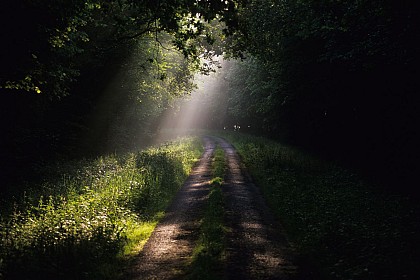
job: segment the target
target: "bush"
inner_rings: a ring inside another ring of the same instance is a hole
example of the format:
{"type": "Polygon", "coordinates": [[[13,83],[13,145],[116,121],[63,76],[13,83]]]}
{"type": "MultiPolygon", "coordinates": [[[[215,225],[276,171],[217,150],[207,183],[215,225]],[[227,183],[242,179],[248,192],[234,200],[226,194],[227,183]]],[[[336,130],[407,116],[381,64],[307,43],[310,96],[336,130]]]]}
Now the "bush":
{"type": "Polygon", "coordinates": [[[315,266],[322,279],[418,279],[419,273],[416,269],[419,259],[420,261],[418,236],[420,232],[419,208],[406,197],[389,194],[364,182],[361,177],[347,170],[310,156],[296,149],[265,139],[236,133],[223,135],[235,145],[247,167],[261,189],[270,207],[282,223],[290,239],[301,254],[302,262],[315,266]]]}
{"type": "MultiPolygon", "coordinates": [[[[124,254],[130,254],[136,247],[131,240],[138,242],[148,238],[161,214],[186,178],[191,168],[201,153],[200,143],[197,139],[189,138],[144,151],[120,156],[115,155],[100,158],[91,162],[80,164],[79,178],[69,175],[54,189],[50,183],[45,183],[44,187],[34,187],[34,191],[29,191],[24,200],[17,203],[12,215],[2,217],[0,224],[0,277],[7,279],[115,279],[120,274],[119,261],[124,254]],[[45,196],[45,193],[51,193],[52,188],[54,195],[45,196]],[[141,230],[141,227],[147,228],[147,233],[141,230]],[[126,246],[131,246],[131,250],[125,250],[126,246]]],[[[3,209],[6,214],[11,209],[3,209]]]]}

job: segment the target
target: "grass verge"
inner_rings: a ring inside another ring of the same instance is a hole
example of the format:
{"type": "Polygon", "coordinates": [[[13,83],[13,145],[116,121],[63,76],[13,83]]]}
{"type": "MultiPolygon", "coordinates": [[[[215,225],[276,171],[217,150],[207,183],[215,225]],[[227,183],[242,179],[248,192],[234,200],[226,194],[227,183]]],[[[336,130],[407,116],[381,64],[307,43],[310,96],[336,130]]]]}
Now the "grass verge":
{"type": "Polygon", "coordinates": [[[136,153],[103,157],[90,161],[75,162],[49,168],[53,175],[40,185],[27,188],[25,193],[13,203],[2,204],[0,220],[0,279],[118,279],[128,258],[139,251],[144,243],[150,235],[165,209],[188,175],[193,165],[202,153],[201,141],[195,137],[172,142],[161,146],[136,153]]]}
{"type": "Polygon", "coordinates": [[[365,183],[361,178],[347,170],[319,160],[291,147],[284,146],[279,143],[262,138],[234,133],[224,135],[238,150],[245,164],[261,189],[272,210],[283,224],[290,239],[302,256],[302,262],[313,265],[318,272],[310,278],[327,279],[420,279],[420,274],[417,266],[420,259],[419,240],[420,233],[419,224],[419,208],[407,198],[386,193],[365,183]]]}
{"type": "Polygon", "coordinates": [[[219,147],[215,151],[212,168],[213,170],[213,178],[210,182],[210,191],[208,200],[200,228],[200,238],[194,250],[191,264],[189,270],[188,279],[220,279],[223,272],[222,267],[222,263],[225,245],[224,244],[224,208],[223,195],[221,189],[226,167],[223,149],[219,147]]]}

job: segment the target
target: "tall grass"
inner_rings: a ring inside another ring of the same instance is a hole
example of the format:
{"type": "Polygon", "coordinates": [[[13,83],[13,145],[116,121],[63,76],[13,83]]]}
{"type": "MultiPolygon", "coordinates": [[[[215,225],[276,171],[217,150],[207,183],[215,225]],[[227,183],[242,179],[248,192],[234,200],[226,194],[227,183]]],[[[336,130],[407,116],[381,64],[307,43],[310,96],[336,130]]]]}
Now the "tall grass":
{"type": "Polygon", "coordinates": [[[419,247],[419,208],[411,203],[408,198],[389,194],[367,184],[361,178],[349,171],[312,157],[298,150],[267,139],[235,133],[222,135],[231,141],[238,150],[245,164],[260,187],[271,208],[284,225],[290,239],[302,255],[302,266],[314,265],[316,273],[310,278],[329,279],[420,279],[420,274],[417,267],[420,260],[419,247]]]}
{"type": "Polygon", "coordinates": [[[73,162],[67,173],[65,168],[60,169],[61,174],[52,168],[54,176],[40,185],[27,190],[21,199],[16,200],[13,207],[3,205],[0,223],[0,279],[117,279],[120,275],[122,262],[129,256],[136,253],[148,237],[168,204],[186,178],[192,166],[199,157],[202,151],[201,142],[195,138],[187,138],[141,152],[103,157],[90,161],[73,162]]]}

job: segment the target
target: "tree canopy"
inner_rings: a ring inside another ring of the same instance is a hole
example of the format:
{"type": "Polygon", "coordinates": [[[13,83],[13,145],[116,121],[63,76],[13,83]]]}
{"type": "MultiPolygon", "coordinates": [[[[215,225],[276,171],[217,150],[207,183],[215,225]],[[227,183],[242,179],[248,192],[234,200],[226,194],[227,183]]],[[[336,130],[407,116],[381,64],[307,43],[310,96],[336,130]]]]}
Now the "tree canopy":
{"type": "Polygon", "coordinates": [[[420,140],[417,128],[419,123],[418,64],[420,26],[416,21],[419,15],[419,5],[414,1],[280,1],[274,0],[266,1],[254,0],[238,10],[238,28],[230,41],[230,53],[234,56],[249,57],[248,61],[236,65],[231,76],[231,113],[241,122],[258,121],[261,130],[271,135],[285,136],[293,142],[331,153],[336,157],[346,156],[357,165],[377,174],[393,174],[395,181],[406,180],[410,175],[419,171],[416,159],[420,153],[416,143],[420,140]]]}
{"type": "Polygon", "coordinates": [[[211,56],[221,54],[230,59],[218,75],[223,81],[216,99],[203,98],[203,105],[212,106],[215,117],[202,126],[209,127],[231,127],[238,124],[256,133],[262,133],[313,149],[350,162],[375,174],[386,171],[397,181],[419,171],[415,163],[420,149],[416,147],[420,139],[417,129],[419,123],[418,70],[419,5],[414,1],[314,0],[160,0],[92,0],[52,1],[6,0],[1,3],[2,66],[0,72],[2,130],[6,136],[2,141],[2,149],[18,150],[20,154],[39,156],[31,147],[40,147],[37,151],[49,150],[56,145],[71,147],[83,138],[87,147],[99,147],[92,144],[98,139],[110,139],[109,134],[124,140],[117,147],[138,140],[140,136],[130,129],[129,123],[143,131],[141,137],[152,135],[158,121],[173,104],[170,99],[193,91],[192,78],[197,71],[208,73],[217,65],[211,56]]]}
{"type": "Polygon", "coordinates": [[[235,1],[185,1],[181,0],[153,1],[115,0],[110,1],[94,0],[51,1],[7,0],[1,2],[0,12],[2,44],[2,63],[0,73],[0,128],[4,137],[0,140],[0,148],[2,152],[2,173],[13,173],[21,166],[35,161],[38,164],[56,154],[63,155],[92,154],[125,149],[148,142],[156,129],[156,121],[174,97],[190,93],[193,88],[192,76],[197,70],[206,73],[212,70],[211,56],[220,51],[220,42],[225,32],[221,31],[218,22],[231,20],[235,14],[235,1]],[[206,64],[201,63],[201,57],[208,59],[206,64]]]}
{"type": "Polygon", "coordinates": [[[107,1],[94,0],[54,1],[37,1],[17,0],[17,1],[2,1],[2,37],[4,58],[0,83],[1,87],[7,89],[16,89],[48,94],[52,96],[63,97],[69,93],[71,85],[80,75],[80,71],[93,63],[98,63],[113,51],[121,53],[122,46],[132,44],[136,39],[166,31],[173,36],[172,42],[187,58],[197,58],[200,53],[200,46],[203,41],[211,42],[215,40],[205,23],[217,18],[228,23],[235,14],[235,1],[185,1],[181,0],[155,1],[148,0],[144,1],[123,0],[107,1]]]}

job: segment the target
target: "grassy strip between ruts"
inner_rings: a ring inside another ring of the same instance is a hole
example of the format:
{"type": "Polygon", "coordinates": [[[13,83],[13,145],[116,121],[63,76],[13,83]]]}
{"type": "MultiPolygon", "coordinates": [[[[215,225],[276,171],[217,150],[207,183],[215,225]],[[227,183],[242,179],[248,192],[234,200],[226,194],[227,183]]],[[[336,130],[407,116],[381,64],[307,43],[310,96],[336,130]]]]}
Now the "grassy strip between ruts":
{"type": "Polygon", "coordinates": [[[238,150],[245,164],[260,187],[271,208],[285,227],[289,237],[301,254],[303,265],[314,265],[315,274],[309,278],[316,279],[420,279],[418,264],[420,260],[419,236],[419,208],[406,198],[386,193],[370,186],[358,177],[347,170],[319,160],[291,147],[284,146],[279,143],[262,138],[236,133],[226,134],[222,136],[230,140],[238,150]]]}
{"type": "Polygon", "coordinates": [[[218,146],[215,151],[212,168],[213,170],[213,177],[209,184],[211,184],[209,197],[200,227],[200,238],[194,250],[192,261],[188,269],[189,270],[188,279],[221,279],[221,274],[223,273],[222,266],[225,245],[224,242],[224,202],[221,187],[225,173],[226,165],[223,150],[218,146]]]}
{"type": "Polygon", "coordinates": [[[24,198],[17,200],[12,210],[3,206],[0,224],[0,279],[117,279],[130,256],[138,252],[153,230],[164,210],[187,177],[193,165],[202,153],[202,146],[199,138],[189,138],[175,141],[161,146],[136,153],[108,156],[89,161],[67,163],[51,168],[54,174],[49,180],[27,189],[24,198]]]}

